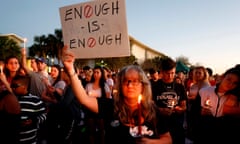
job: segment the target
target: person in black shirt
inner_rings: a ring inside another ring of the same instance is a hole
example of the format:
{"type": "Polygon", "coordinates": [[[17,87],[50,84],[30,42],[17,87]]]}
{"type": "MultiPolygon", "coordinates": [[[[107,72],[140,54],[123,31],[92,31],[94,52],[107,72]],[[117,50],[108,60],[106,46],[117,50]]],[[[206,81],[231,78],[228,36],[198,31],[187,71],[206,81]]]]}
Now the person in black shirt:
{"type": "Polygon", "coordinates": [[[158,86],[155,85],[155,89],[157,89],[157,90],[153,95],[153,99],[157,105],[160,111],[160,113],[168,119],[168,123],[170,128],[170,132],[173,139],[173,144],[185,144],[185,131],[183,126],[184,120],[184,114],[186,110],[186,105],[187,95],[184,86],[181,84],[177,83],[174,81],[176,69],[176,62],[170,58],[167,58],[162,60],[160,71],[162,72],[162,77],[160,81],[158,82],[158,86]]]}
{"type": "Polygon", "coordinates": [[[74,60],[74,55],[68,51],[66,46],[63,51],[62,59],[64,65],[68,72],[70,76],[71,81],[71,85],[76,96],[80,103],[86,107],[93,112],[98,113],[103,117],[106,124],[106,144],[119,143],[133,144],[142,143],[172,143],[171,137],[167,126],[165,123],[165,118],[160,115],[152,99],[151,88],[149,81],[143,70],[139,66],[135,65],[126,66],[120,71],[118,75],[117,86],[117,94],[111,99],[104,99],[89,97],[85,91],[73,68],[74,60]],[[138,99],[142,96],[142,100],[138,99]]]}
{"type": "Polygon", "coordinates": [[[149,71],[150,77],[150,81],[151,85],[152,93],[153,96],[157,94],[158,92],[158,88],[160,80],[158,71],[153,68],[152,67],[149,71]]]}

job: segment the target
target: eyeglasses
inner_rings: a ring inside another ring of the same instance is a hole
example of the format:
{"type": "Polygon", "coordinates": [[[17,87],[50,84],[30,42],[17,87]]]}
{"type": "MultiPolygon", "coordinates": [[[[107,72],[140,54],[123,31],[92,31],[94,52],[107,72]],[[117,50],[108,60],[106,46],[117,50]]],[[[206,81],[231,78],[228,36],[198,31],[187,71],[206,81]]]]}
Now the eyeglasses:
{"type": "Polygon", "coordinates": [[[16,88],[21,87],[19,86],[24,86],[22,85],[24,84],[12,83],[10,87],[15,89],[16,88]]]}
{"type": "Polygon", "coordinates": [[[127,86],[131,83],[133,86],[137,86],[143,82],[139,80],[129,80],[125,79],[124,81],[123,79],[123,85],[126,85],[127,86]]]}

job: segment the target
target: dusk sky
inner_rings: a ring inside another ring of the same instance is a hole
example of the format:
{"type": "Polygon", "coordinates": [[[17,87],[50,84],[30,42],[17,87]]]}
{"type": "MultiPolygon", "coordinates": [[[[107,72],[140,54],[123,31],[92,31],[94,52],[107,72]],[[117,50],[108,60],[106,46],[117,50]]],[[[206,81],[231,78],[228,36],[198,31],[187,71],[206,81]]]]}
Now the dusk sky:
{"type": "MultiPolygon", "coordinates": [[[[215,73],[222,73],[227,69],[240,63],[240,0],[126,0],[127,25],[129,34],[137,40],[153,49],[165,54],[175,59],[176,57],[183,56],[188,58],[190,63],[212,68],[215,73]]],[[[65,6],[83,2],[87,2],[87,0],[17,0],[2,0],[0,7],[0,34],[14,33],[24,38],[24,37],[28,39],[27,46],[32,45],[34,36],[53,34],[55,29],[61,29],[61,24],[60,19],[59,8],[65,6]]]]}

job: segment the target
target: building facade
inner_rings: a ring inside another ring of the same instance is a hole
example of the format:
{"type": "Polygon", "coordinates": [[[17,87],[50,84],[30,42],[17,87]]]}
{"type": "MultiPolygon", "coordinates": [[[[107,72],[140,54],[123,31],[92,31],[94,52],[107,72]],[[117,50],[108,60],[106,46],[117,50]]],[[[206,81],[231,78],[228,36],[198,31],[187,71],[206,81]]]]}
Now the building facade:
{"type": "Polygon", "coordinates": [[[21,37],[13,33],[9,33],[11,34],[0,34],[0,37],[9,37],[7,38],[14,40],[20,47],[23,42],[24,44],[24,38],[21,37]]]}
{"type": "Polygon", "coordinates": [[[149,47],[138,41],[131,36],[129,36],[130,46],[130,51],[131,55],[133,55],[137,58],[137,62],[140,64],[144,62],[145,60],[149,59],[153,59],[155,57],[163,57],[167,55],[164,55],[164,54],[157,51],[149,47]]]}

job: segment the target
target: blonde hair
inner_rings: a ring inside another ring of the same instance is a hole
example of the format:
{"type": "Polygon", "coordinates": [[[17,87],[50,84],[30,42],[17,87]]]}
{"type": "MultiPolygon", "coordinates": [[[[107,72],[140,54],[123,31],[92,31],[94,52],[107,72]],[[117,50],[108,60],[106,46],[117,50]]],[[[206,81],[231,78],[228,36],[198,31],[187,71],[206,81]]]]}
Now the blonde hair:
{"type": "Polygon", "coordinates": [[[196,66],[193,70],[193,82],[196,83],[196,71],[199,70],[203,71],[204,75],[202,82],[210,83],[209,82],[209,75],[207,69],[203,66],[196,66]]]}

